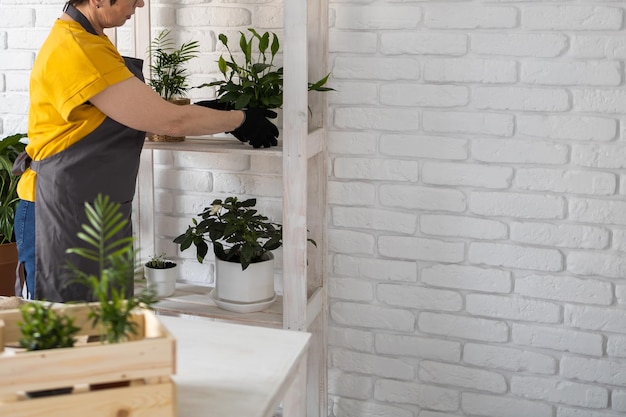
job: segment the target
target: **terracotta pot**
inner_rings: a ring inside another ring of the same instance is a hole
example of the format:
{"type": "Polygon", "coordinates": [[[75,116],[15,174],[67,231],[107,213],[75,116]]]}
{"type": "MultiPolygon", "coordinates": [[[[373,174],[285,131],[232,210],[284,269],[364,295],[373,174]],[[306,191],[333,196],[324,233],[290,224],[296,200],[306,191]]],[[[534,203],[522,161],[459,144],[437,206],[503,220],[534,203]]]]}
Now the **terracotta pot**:
{"type": "MultiPolygon", "coordinates": [[[[148,140],[156,142],[177,142],[184,141],[185,137],[186,136],[176,137],[165,135],[159,135],[151,133],[147,133],[148,140]]],[[[191,103],[190,98],[176,98],[168,100],[172,103],[178,105],[187,105],[191,103]]]]}
{"type": "Polygon", "coordinates": [[[0,296],[16,296],[16,291],[15,287],[16,279],[16,272],[18,264],[18,257],[16,243],[0,244],[0,296]]]}

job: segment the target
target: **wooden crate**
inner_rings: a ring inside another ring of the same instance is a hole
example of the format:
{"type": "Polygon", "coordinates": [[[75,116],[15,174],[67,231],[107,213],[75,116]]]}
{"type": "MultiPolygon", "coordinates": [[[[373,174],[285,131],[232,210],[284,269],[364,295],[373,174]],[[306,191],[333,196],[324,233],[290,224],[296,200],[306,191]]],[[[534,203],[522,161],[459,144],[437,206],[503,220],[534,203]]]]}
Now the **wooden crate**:
{"type": "Polygon", "coordinates": [[[74,347],[27,352],[16,347],[21,336],[17,323],[22,320],[19,310],[0,311],[0,416],[13,417],[176,417],[176,388],[171,378],[175,371],[175,340],[151,311],[141,310],[134,314],[134,319],[138,325],[138,336],[127,342],[115,344],[87,343],[87,336],[98,335],[98,330],[92,328],[87,316],[89,309],[86,305],[61,305],[57,307],[67,314],[76,318],[75,325],[81,327],[80,342],[74,347]],[[34,398],[29,397],[26,392],[56,389],[72,386],[72,393],[34,398]],[[95,389],[93,384],[121,383],[127,386],[95,389]]]}

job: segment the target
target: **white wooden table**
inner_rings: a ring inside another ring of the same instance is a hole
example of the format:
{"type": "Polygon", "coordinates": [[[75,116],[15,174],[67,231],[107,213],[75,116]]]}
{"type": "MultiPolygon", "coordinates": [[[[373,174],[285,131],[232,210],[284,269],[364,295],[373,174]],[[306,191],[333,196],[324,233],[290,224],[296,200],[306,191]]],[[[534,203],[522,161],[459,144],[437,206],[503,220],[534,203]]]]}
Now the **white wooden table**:
{"type": "Polygon", "coordinates": [[[163,323],[176,339],[177,369],[174,378],[177,388],[178,417],[272,417],[282,399],[283,417],[306,417],[306,359],[310,337],[309,333],[203,320],[194,320],[176,317],[159,316],[159,320],[163,323]]]}

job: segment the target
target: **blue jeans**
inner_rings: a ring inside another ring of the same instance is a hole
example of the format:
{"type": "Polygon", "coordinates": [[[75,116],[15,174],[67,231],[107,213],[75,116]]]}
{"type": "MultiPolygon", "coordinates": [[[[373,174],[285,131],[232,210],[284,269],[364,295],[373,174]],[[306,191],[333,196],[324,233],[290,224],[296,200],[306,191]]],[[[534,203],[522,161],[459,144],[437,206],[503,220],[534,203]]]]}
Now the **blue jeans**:
{"type": "Polygon", "coordinates": [[[35,253],[35,203],[24,200],[19,200],[16,210],[14,224],[14,231],[16,239],[18,254],[18,261],[24,265],[27,290],[29,299],[34,299],[35,293],[35,274],[36,268],[35,264],[36,260],[35,253]]]}

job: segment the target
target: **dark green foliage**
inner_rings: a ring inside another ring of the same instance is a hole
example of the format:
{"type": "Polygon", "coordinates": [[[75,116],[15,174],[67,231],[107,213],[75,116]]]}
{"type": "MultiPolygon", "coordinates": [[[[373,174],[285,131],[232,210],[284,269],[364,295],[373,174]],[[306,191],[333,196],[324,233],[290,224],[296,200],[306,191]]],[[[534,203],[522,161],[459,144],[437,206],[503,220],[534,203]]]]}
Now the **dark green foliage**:
{"type": "MultiPolygon", "coordinates": [[[[243,57],[243,63],[236,60],[228,44],[228,37],[223,34],[218,35],[219,40],[226,48],[228,52],[228,60],[221,55],[218,61],[218,67],[224,78],[223,80],[203,84],[197,87],[217,87],[217,95],[219,102],[228,104],[228,108],[234,109],[255,108],[281,108],[283,103],[283,67],[275,67],[274,60],[280,48],[279,39],[275,33],[266,32],[261,34],[249,27],[248,31],[252,34],[248,39],[242,31],[239,41],[239,47],[243,57]]],[[[316,82],[307,84],[309,91],[329,91],[334,89],[323,86],[328,80],[328,75],[316,82]]]]}
{"type": "Polygon", "coordinates": [[[12,174],[11,170],[14,162],[19,153],[23,151],[26,145],[19,141],[27,135],[21,133],[6,137],[0,141],[0,188],[1,192],[0,196],[0,244],[16,241],[13,234],[15,211],[19,198],[17,194],[17,185],[20,178],[12,174]]]}

